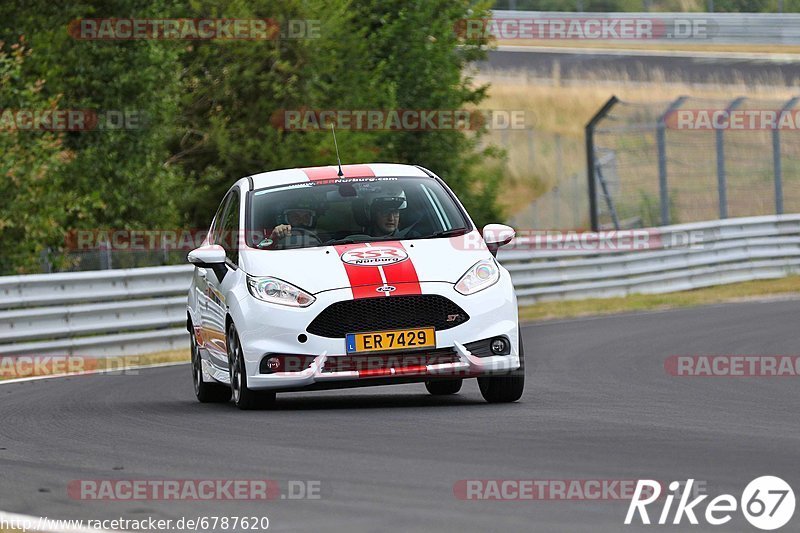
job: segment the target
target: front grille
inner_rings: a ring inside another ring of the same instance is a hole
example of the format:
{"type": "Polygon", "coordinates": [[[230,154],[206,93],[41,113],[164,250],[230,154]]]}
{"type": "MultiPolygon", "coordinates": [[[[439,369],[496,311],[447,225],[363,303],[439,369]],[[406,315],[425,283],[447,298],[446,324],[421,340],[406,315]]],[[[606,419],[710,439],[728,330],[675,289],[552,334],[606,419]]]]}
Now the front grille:
{"type": "Polygon", "coordinates": [[[470,319],[467,313],[452,301],[440,295],[407,295],[403,296],[378,297],[336,302],[325,309],[311,322],[307,329],[308,333],[331,338],[344,338],[347,333],[376,331],[431,326],[438,330],[444,330],[460,325],[470,319]]]}
{"type": "Polygon", "coordinates": [[[350,371],[381,370],[391,368],[402,368],[459,362],[459,357],[452,348],[444,348],[425,352],[396,354],[366,355],[358,355],[336,356],[327,358],[323,366],[322,372],[339,372],[350,371]]]}

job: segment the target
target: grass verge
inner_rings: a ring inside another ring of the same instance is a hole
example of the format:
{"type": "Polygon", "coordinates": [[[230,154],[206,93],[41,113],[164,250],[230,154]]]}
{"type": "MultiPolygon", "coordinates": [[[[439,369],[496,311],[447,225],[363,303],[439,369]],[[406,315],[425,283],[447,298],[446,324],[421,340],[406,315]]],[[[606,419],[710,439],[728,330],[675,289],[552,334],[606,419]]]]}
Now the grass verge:
{"type": "Polygon", "coordinates": [[[134,367],[177,362],[188,362],[190,358],[189,349],[184,349],[140,355],[105,357],[86,357],[78,355],[62,356],[40,356],[36,355],[13,357],[0,357],[0,381],[4,380],[40,376],[66,374],[74,374],[90,371],[121,371],[127,368],[134,367]]]}
{"type": "Polygon", "coordinates": [[[520,321],[535,321],[615,314],[628,312],[660,310],[694,307],[704,305],[731,302],[753,300],[771,296],[796,294],[800,298],[800,276],[791,276],[780,279],[751,281],[680,292],[662,294],[636,294],[625,297],[544,302],[528,306],[520,307],[520,321]]]}

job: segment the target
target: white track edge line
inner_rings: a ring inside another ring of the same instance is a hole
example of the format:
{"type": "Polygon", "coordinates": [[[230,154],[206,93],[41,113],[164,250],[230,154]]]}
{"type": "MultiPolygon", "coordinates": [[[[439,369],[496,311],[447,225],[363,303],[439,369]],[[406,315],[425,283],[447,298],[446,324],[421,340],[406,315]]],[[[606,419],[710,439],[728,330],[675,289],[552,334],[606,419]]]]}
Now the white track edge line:
{"type": "Polygon", "coordinates": [[[109,373],[114,372],[123,372],[127,370],[134,370],[165,367],[189,364],[191,361],[184,361],[182,362],[174,362],[158,363],[147,365],[141,365],[129,366],[118,368],[93,370],[71,373],[66,373],[10,379],[6,380],[0,380],[0,385],[49,379],[109,373]]]}

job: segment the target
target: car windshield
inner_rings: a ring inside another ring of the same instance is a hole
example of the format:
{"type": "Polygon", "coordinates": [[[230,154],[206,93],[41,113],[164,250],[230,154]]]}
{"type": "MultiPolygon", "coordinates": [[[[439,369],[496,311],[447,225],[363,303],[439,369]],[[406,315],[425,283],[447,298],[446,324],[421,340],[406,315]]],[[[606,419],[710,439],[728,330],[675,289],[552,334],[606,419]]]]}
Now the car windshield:
{"type": "Polygon", "coordinates": [[[328,245],[359,243],[390,240],[432,238],[459,235],[469,230],[469,223],[452,197],[437,180],[430,178],[404,177],[400,178],[346,178],[327,181],[313,181],[262,189],[250,193],[250,247],[268,250],[294,249],[328,245]]]}

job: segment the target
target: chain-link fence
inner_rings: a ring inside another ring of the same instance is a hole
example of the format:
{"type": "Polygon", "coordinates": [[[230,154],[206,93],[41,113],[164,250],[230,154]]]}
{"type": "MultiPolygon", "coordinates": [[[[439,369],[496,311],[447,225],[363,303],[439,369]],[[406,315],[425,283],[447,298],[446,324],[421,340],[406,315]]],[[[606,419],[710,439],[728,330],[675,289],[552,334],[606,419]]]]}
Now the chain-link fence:
{"type": "Polygon", "coordinates": [[[653,226],[715,219],[800,211],[800,111],[797,97],[786,101],[755,100],[744,97],[727,100],[717,100],[682,97],[670,102],[630,103],[612,98],[587,126],[587,151],[588,167],[594,170],[594,183],[590,182],[590,214],[593,228],[653,226]]]}
{"type": "Polygon", "coordinates": [[[490,131],[484,139],[481,148],[491,145],[505,150],[506,158],[504,171],[505,180],[500,199],[506,210],[508,217],[505,222],[519,229],[571,229],[584,227],[588,224],[584,146],[583,138],[573,136],[567,136],[549,131],[532,128],[527,129],[490,131]]]}

